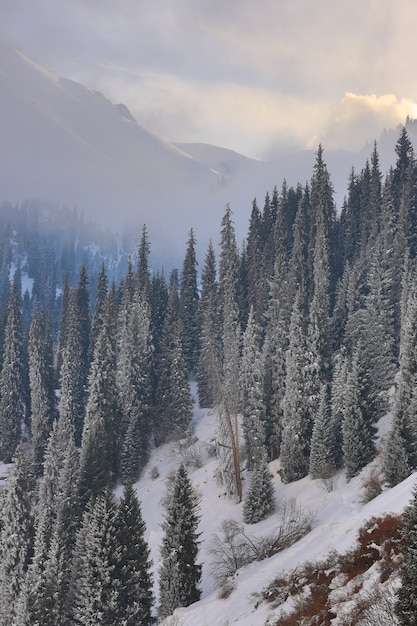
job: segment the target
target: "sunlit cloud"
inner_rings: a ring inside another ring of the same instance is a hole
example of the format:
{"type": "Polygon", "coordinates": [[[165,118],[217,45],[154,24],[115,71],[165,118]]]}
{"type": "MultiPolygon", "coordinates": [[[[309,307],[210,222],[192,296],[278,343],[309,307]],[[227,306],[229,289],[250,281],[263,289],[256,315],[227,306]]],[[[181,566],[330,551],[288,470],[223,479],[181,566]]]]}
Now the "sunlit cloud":
{"type": "Polygon", "coordinates": [[[308,140],[308,147],[315,148],[320,141],[328,149],[342,148],[353,150],[358,150],[363,147],[364,143],[378,139],[383,129],[395,128],[397,125],[405,123],[407,116],[411,118],[417,118],[417,103],[408,98],[398,99],[394,94],[370,95],[358,95],[347,91],[340,103],[332,110],[321,129],[308,140]]]}

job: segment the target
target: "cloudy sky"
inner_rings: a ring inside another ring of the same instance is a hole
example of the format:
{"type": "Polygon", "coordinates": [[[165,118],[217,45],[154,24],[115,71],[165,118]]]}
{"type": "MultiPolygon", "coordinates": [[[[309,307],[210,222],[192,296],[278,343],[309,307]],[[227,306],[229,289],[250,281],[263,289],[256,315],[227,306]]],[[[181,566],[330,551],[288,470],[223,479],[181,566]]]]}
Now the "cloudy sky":
{"type": "Polygon", "coordinates": [[[101,91],[114,102],[125,102],[140,124],[170,141],[201,141],[227,147],[257,158],[271,157],[287,146],[299,148],[316,147],[321,140],[326,149],[338,148],[359,149],[366,140],[374,140],[382,130],[404,122],[406,116],[417,117],[417,86],[415,60],[417,56],[417,2],[410,0],[207,0],[0,0],[0,38],[10,41],[53,71],[101,91]]]}

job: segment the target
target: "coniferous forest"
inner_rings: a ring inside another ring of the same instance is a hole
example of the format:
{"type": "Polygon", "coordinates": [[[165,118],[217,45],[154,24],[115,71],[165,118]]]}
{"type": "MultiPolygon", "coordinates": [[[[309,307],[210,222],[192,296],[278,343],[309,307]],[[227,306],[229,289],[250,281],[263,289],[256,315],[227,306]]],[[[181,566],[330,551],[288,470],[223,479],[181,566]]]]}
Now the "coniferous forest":
{"type": "Polygon", "coordinates": [[[145,225],[138,235],[136,255],[119,254],[117,240],[108,232],[92,230],[75,211],[29,204],[16,207],[4,203],[0,210],[0,461],[14,464],[1,495],[0,540],[0,625],[148,624],[200,599],[201,566],[197,563],[199,508],[184,465],[179,466],[168,494],[161,555],[159,601],[154,598],[150,556],[139,501],[133,486],[147,463],[152,447],[191,436],[193,408],[189,380],[197,380],[199,406],[219,408],[217,457],[224,490],[239,503],[243,498],[242,467],[252,476],[244,501],[245,522],[254,524],[272,511],[272,489],[266,463],[279,458],[282,481],[293,482],[305,476],[326,479],[342,469],[349,481],[376,456],[376,423],[391,407],[394,417],[384,450],[384,480],[391,488],[417,469],[417,161],[405,127],[396,143],[396,164],[383,176],[375,146],[363,170],[350,174],[345,202],[337,215],[332,184],[320,146],[309,182],[267,192],[262,205],[253,199],[246,239],[242,247],[236,240],[232,208],[226,205],[217,240],[210,242],[201,265],[197,263],[195,230],[188,232],[182,266],[168,271],[150,269],[151,242],[145,225]],[[123,496],[116,500],[114,486],[123,484],[123,496]]]}

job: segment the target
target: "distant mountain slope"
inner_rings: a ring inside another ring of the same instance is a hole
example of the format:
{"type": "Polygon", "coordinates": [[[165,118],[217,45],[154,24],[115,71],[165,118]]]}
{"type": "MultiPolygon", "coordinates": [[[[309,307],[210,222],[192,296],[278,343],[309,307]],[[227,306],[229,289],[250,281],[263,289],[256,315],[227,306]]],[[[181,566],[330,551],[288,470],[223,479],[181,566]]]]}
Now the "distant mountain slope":
{"type": "Polygon", "coordinates": [[[159,239],[164,231],[181,234],[181,241],[185,241],[188,230],[193,224],[197,195],[206,194],[216,183],[218,177],[206,167],[176,147],[151,134],[137,124],[123,107],[115,106],[103,96],[67,79],[56,76],[7,44],[0,43],[0,133],[3,148],[0,159],[0,178],[1,200],[20,201],[28,197],[40,197],[76,206],[81,210],[112,225],[117,225],[130,219],[137,224],[148,223],[153,241],[159,239]]]}
{"type": "MultiPolygon", "coordinates": [[[[248,158],[231,150],[203,144],[172,144],[150,133],[138,124],[124,105],[114,105],[101,94],[59,76],[44,68],[8,43],[0,42],[0,135],[2,142],[0,161],[0,201],[18,202],[36,197],[73,206],[102,224],[122,229],[127,223],[129,233],[138,233],[143,223],[147,224],[153,249],[163,259],[179,259],[190,228],[195,229],[200,255],[204,253],[209,237],[217,244],[225,204],[229,203],[232,209],[239,241],[246,235],[252,201],[255,196],[262,208],[265,194],[276,186],[280,189],[284,178],[288,185],[304,184],[311,177],[315,156],[314,151],[296,152],[268,162],[248,158]]],[[[372,151],[372,145],[359,154],[343,151],[325,151],[325,157],[335,189],[336,203],[341,206],[352,166],[359,171],[372,151]]],[[[384,149],[382,172],[395,158],[393,147],[397,133],[386,133],[381,145],[384,149]]]]}

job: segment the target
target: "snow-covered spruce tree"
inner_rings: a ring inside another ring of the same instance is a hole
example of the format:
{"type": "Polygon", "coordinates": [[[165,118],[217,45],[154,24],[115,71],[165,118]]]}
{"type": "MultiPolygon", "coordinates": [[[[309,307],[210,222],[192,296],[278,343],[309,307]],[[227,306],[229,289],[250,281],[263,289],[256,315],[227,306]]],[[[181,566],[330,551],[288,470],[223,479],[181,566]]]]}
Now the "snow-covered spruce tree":
{"type": "Polygon", "coordinates": [[[45,449],[47,441],[55,414],[55,405],[53,359],[53,352],[50,320],[44,309],[40,312],[36,312],[29,328],[28,352],[29,358],[29,374],[31,405],[31,419],[32,453],[34,465],[34,469],[37,474],[41,472],[45,449]]]}
{"type": "Polygon", "coordinates": [[[80,271],[78,285],[76,289],[76,303],[77,313],[79,317],[80,329],[81,353],[81,359],[79,366],[82,371],[84,385],[86,385],[89,371],[89,349],[91,322],[90,304],[88,286],[89,280],[86,268],[87,267],[83,264],[80,271]]]}
{"type": "Polygon", "coordinates": [[[180,311],[178,285],[178,273],[175,269],[171,274],[169,300],[163,326],[160,350],[156,364],[156,370],[158,381],[155,406],[156,418],[154,422],[154,433],[157,446],[169,438],[178,439],[183,438],[191,427],[192,413],[192,403],[188,380],[186,363],[184,358],[182,341],[183,335],[182,323],[179,315],[180,311]]]}
{"type": "Polygon", "coordinates": [[[212,243],[210,240],[207,251],[201,277],[201,296],[199,304],[199,313],[201,321],[200,350],[196,376],[198,387],[199,404],[203,407],[214,407],[219,401],[220,344],[220,337],[217,295],[218,291],[216,276],[216,258],[212,243]]]}
{"type": "Polygon", "coordinates": [[[242,497],[241,470],[240,466],[238,418],[239,408],[239,377],[241,332],[239,320],[238,293],[240,260],[236,244],[235,230],[231,217],[231,209],[227,206],[222,222],[219,286],[219,303],[222,326],[222,358],[221,363],[222,369],[220,378],[219,389],[221,400],[221,409],[219,413],[218,435],[219,439],[220,474],[229,494],[235,497],[240,502],[242,497]]]}
{"type": "Polygon", "coordinates": [[[388,485],[392,487],[400,483],[412,473],[413,469],[412,461],[410,458],[410,450],[415,451],[415,437],[409,431],[407,422],[404,422],[402,413],[397,413],[393,418],[390,430],[385,441],[383,451],[383,465],[384,475],[388,485]]]}
{"type": "Polygon", "coordinates": [[[243,422],[243,429],[245,441],[247,469],[252,470],[260,465],[266,452],[265,445],[265,434],[264,421],[265,421],[263,376],[262,367],[262,353],[259,345],[260,339],[260,333],[255,321],[253,308],[251,307],[246,329],[243,336],[243,345],[240,374],[240,389],[241,397],[240,404],[242,408],[243,422]]]}
{"type": "Polygon", "coordinates": [[[154,601],[152,590],[152,575],[150,571],[151,565],[149,548],[144,537],[146,528],[142,516],[140,504],[131,483],[127,483],[124,488],[123,494],[119,504],[115,519],[115,537],[117,548],[115,574],[118,589],[117,598],[117,623],[126,626],[135,626],[139,625],[148,626],[153,623],[152,608],[154,601]]]}
{"type": "Polygon", "coordinates": [[[308,330],[310,365],[306,373],[309,380],[306,385],[310,388],[310,401],[313,414],[317,413],[321,385],[328,380],[330,367],[330,351],[331,347],[329,322],[330,312],[330,291],[329,246],[329,233],[326,229],[326,225],[323,219],[320,219],[317,228],[313,260],[313,276],[314,290],[309,313],[309,325],[308,330]]]}
{"type": "Polygon", "coordinates": [[[334,442],[335,436],[333,428],[334,424],[329,410],[328,393],[328,388],[327,384],[323,384],[321,389],[319,406],[317,414],[314,420],[311,442],[311,446],[309,468],[309,472],[312,478],[319,478],[326,479],[335,473],[334,448],[334,442]]]}
{"type": "Polygon", "coordinates": [[[81,526],[77,534],[72,575],[72,592],[73,596],[72,615],[72,624],[106,626],[124,623],[118,620],[117,604],[118,588],[118,582],[115,577],[116,544],[115,535],[115,519],[117,509],[112,491],[107,489],[90,500],[84,513],[81,526]]]}
{"type": "Polygon", "coordinates": [[[391,283],[386,261],[386,256],[380,236],[375,241],[370,261],[367,282],[368,290],[365,296],[365,308],[363,316],[363,333],[364,349],[370,373],[369,378],[375,390],[375,395],[379,396],[379,410],[381,415],[388,411],[388,390],[392,386],[397,369],[397,359],[394,332],[394,311],[390,301],[391,283]]]}
{"type": "Polygon", "coordinates": [[[89,395],[82,438],[80,462],[80,485],[83,501],[86,502],[92,494],[98,494],[105,487],[114,482],[117,471],[117,449],[119,418],[119,410],[116,383],[116,366],[113,301],[114,295],[110,291],[108,299],[108,308],[106,317],[98,338],[91,367],[89,378],[89,395]]]}
{"type": "Polygon", "coordinates": [[[73,427],[61,418],[54,424],[46,450],[43,475],[39,487],[39,494],[36,510],[36,528],[33,560],[28,569],[26,580],[26,610],[32,624],[41,623],[45,626],[63,626],[68,624],[68,608],[71,602],[69,595],[71,563],[76,529],[79,523],[80,511],[78,488],[79,454],[75,447],[73,427]]]}
{"type": "MultiPolygon", "coordinates": [[[[247,237],[246,254],[247,277],[248,289],[248,307],[252,309],[255,320],[258,325],[263,322],[263,309],[264,303],[262,300],[262,285],[264,277],[262,273],[262,267],[263,227],[261,214],[257,204],[256,199],[254,199],[252,205],[252,210],[249,223],[249,228],[247,237]]],[[[271,237],[271,232],[267,234],[271,237]]]]}
{"type": "Polygon", "coordinates": [[[121,465],[121,473],[124,481],[131,480],[137,480],[148,458],[151,429],[151,416],[150,411],[152,390],[151,385],[152,349],[150,330],[150,313],[148,304],[142,296],[136,295],[130,303],[125,293],[120,307],[119,318],[116,380],[121,411],[120,445],[121,465]]]}
{"type": "Polygon", "coordinates": [[[309,399],[306,395],[305,383],[306,377],[306,369],[308,365],[308,351],[304,319],[300,306],[300,295],[298,291],[293,307],[289,332],[289,345],[286,355],[286,373],[285,392],[283,400],[283,425],[281,449],[281,463],[285,479],[289,482],[300,479],[308,474],[309,465],[310,445],[313,423],[309,399]]]}
{"type": "Polygon", "coordinates": [[[44,581],[43,596],[49,620],[44,626],[70,626],[71,622],[69,617],[72,598],[70,591],[71,585],[71,571],[74,547],[81,516],[81,510],[79,494],[79,453],[75,446],[74,435],[72,427],[68,427],[59,420],[58,425],[58,448],[62,459],[59,468],[55,501],[55,516],[47,559],[44,565],[44,581]]]}
{"type": "Polygon", "coordinates": [[[23,587],[27,570],[33,554],[33,538],[34,532],[30,486],[31,479],[28,461],[20,443],[14,456],[14,466],[10,476],[2,504],[0,534],[0,626],[8,626],[13,622],[19,597],[23,587]]]}
{"type": "Polygon", "coordinates": [[[199,600],[201,593],[199,586],[201,578],[201,566],[196,562],[198,554],[199,536],[197,529],[199,521],[199,503],[185,468],[182,463],[178,469],[169,496],[169,501],[164,522],[162,526],[164,534],[161,550],[162,564],[159,571],[160,596],[159,617],[162,619],[172,614],[177,607],[187,606],[199,600]]]}
{"type": "Polygon", "coordinates": [[[417,465],[417,399],[416,395],[417,375],[417,334],[416,330],[417,310],[417,293],[416,272],[413,265],[407,264],[403,282],[403,294],[401,310],[402,314],[400,342],[400,354],[399,359],[400,367],[392,430],[388,437],[395,442],[397,449],[400,444],[402,451],[397,460],[392,454],[387,444],[384,456],[385,462],[385,470],[389,484],[395,484],[405,478],[404,471],[410,473],[417,465]],[[404,459],[402,466],[397,463],[398,459],[404,459]]]}
{"type": "Polygon", "coordinates": [[[274,489],[272,480],[272,476],[268,468],[265,457],[259,466],[257,466],[252,475],[250,484],[243,508],[243,519],[245,523],[252,524],[261,521],[274,511],[275,502],[274,501],[274,489]]]}
{"type": "MultiPolygon", "coordinates": [[[[81,442],[81,437],[84,423],[85,403],[85,398],[84,375],[83,370],[79,365],[82,359],[81,348],[81,327],[78,313],[77,298],[77,294],[76,290],[71,290],[68,297],[69,298],[68,309],[65,320],[67,326],[65,342],[62,349],[62,363],[60,371],[60,381],[61,391],[59,408],[59,412],[64,421],[72,424],[74,428],[75,438],[78,447],[81,442]]],[[[61,324],[62,333],[64,331],[61,324]]]]}
{"type": "Polygon", "coordinates": [[[184,356],[187,366],[188,372],[195,371],[198,362],[200,331],[199,298],[197,283],[197,263],[195,251],[196,240],[192,228],[189,235],[186,252],[182,269],[180,285],[180,316],[182,321],[183,333],[182,339],[184,352],[184,356]]]}
{"type": "Polygon", "coordinates": [[[150,293],[150,277],[149,266],[150,244],[146,224],[143,224],[140,242],[138,248],[138,256],[137,269],[134,282],[134,287],[133,291],[139,296],[143,298],[145,301],[148,300],[150,293]]]}
{"type": "Polygon", "coordinates": [[[273,275],[270,286],[270,299],[267,314],[268,321],[263,350],[264,372],[265,414],[265,439],[269,459],[278,458],[280,452],[283,422],[283,414],[282,405],[285,389],[286,367],[286,353],[288,346],[288,335],[292,304],[289,298],[290,290],[288,280],[288,270],[282,250],[276,256],[273,275]]]}
{"type": "Polygon", "coordinates": [[[405,543],[402,548],[404,560],[400,573],[401,579],[401,585],[397,593],[396,613],[401,626],[414,626],[417,622],[417,560],[416,556],[417,546],[417,491],[414,487],[413,497],[410,503],[405,509],[403,514],[404,524],[402,534],[405,543]]]}
{"type": "Polygon", "coordinates": [[[3,361],[0,374],[0,459],[6,463],[10,463],[20,440],[22,425],[25,415],[24,363],[23,358],[23,343],[21,319],[21,302],[19,290],[16,278],[13,283],[11,296],[7,304],[3,351],[3,361]]]}
{"type": "Polygon", "coordinates": [[[60,301],[60,319],[58,337],[58,344],[56,360],[56,379],[60,381],[61,372],[61,368],[63,361],[63,351],[67,341],[69,331],[68,326],[68,316],[69,310],[70,290],[71,292],[69,277],[66,273],[59,303],[60,301]]]}
{"type": "Polygon", "coordinates": [[[355,476],[362,468],[374,458],[376,452],[374,439],[376,431],[372,414],[370,415],[366,400],[366,378],[361,359],[361,342],[354,351],[349,374],[348,372],[345,391],[345,412],[342,426],[343,444],[343,457],[347,480],[355,476]]]}
{"type": "Polygon", "coordinates": [[[336,469],[343,467],[343,453],[342,449],[343,439],[342,428],[346,406],[346,395],[345,393],[347,381],[349,362],[343,345],[340,350],[334,355],[333,374],[331,385],[331,416],[333,439],[333,457],[336,469]]]}
{"type": "Polygon", "coordinates": [[[103,261],[97,280],[97,290],[95,308],[94,314],[92,319],[89,339],[88,356],[88,362],[91,363],[93,356],[95,347],[100,330],[103,324],[106,311],[106,305],[108,290],[108,281],[104,262],[103,261]]]}

